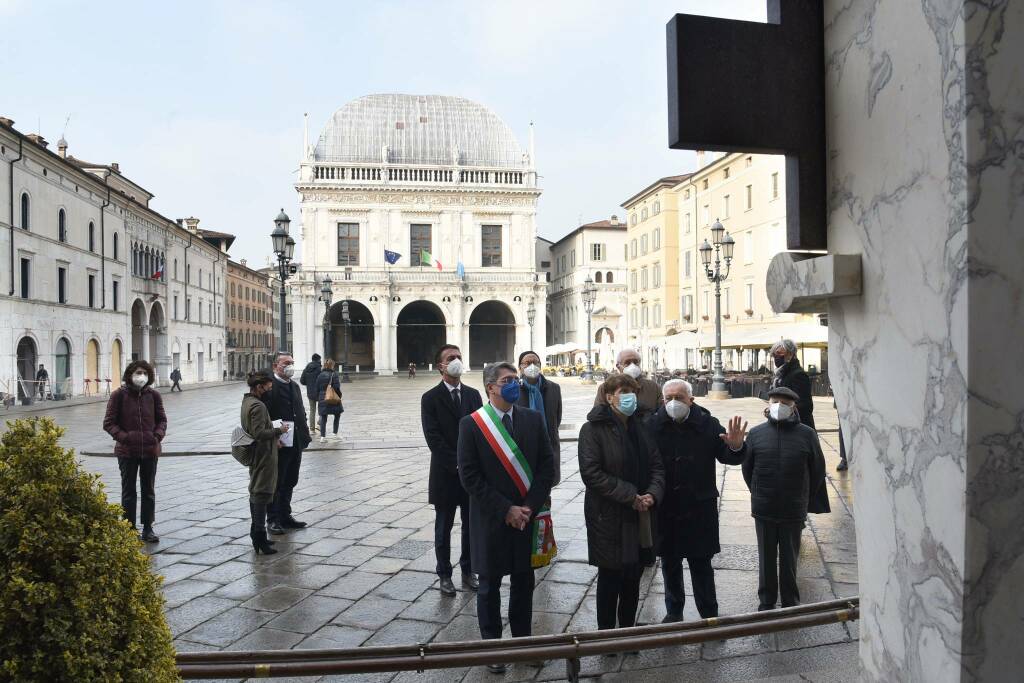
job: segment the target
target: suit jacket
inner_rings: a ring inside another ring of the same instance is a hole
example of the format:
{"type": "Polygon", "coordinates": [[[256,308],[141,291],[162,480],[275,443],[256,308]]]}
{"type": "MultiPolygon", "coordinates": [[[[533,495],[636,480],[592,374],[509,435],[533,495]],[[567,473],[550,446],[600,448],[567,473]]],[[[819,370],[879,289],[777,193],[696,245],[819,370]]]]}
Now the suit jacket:
{"type": "MultiPolygon", "coordinates": [[[[540,391],[543,398],[545,413],[545,418],[549,439],[554,455],[554,476],[553,485],[557,485],[561,481],[560,470],[560,442],[559,429],[563,416],[561,390],[559,385],[544,377],[539,377],[540,391]]],[[[524,385],[521,391],[518,405],[529,408],[529,395],[524,385]]]]}
{"type": "Polygon", "coordinates": [[[472,565],[478,573],[492,578],[531,570],[531,540],[532,522],[522,531],[514,529],[504,522],[510,506],[527,506],[536,514],[549,499],[554,474],[553,453],[548,439],[544,416],[535,411],[517,405],[512,412],[513,427],[512,436],[533,472],[533,483],[524,498],[471,416],[463,417],[459,425],[458,452],[459,475],[470,499],[470,524],[472,565]]]}
{"type": "Polygon", "coordinates": [[[428,503],[437,506],[447,506],[466,501],[466,495],[458,476],[457,449],[460,420],[482,406],[481,396],[478,391],[464,384],[460,384],[462,409],[457,411],[447,386],[441,381],[421,396],[421,422],[424,436],[431,453],[428,490],[428,503]]]}
{"type": "MultiPolygon", "coordinates": [[[[312,442],[305,406],[306,400],[303,396],[299,383],[295,381],[283,382],[274,377],[272,391],[263,397],[272,420],[282,420],[289,421],[294,423],[291,428],[294,432],[292,449],[302,451],[312,442]]],[[[287,447],[280,450],[287,452],[287,447]]]]}

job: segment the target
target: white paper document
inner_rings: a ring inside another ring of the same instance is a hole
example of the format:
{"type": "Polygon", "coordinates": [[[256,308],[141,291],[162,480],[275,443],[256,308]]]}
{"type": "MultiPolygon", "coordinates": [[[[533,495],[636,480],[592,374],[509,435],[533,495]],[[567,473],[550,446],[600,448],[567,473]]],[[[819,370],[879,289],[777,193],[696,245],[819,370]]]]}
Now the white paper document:
{"type": "Polygon", "coordinates": [[[289,430],[280,437],[280,445],[283,447],[292,447],[294,442],[294,422],[279,420],[274,420],[272,424],[276,429],[284,425],[288,425],[289,430]]]}

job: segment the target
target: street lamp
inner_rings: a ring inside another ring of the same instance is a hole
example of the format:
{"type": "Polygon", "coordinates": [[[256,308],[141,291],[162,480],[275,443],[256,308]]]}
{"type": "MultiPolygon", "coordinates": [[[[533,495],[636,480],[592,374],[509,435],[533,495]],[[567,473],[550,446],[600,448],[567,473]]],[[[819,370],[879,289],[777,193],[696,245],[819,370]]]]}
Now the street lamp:
{"type": "Polygon", "coordinates": [[[593,371],[592,358],[592,314],[597,295],[597,288],[589,273],[585,280],[581,295],[585,311],[587,315],[587,373],[588,377],[592,375],[593,371]]]}
{"type": "Polygon", "coordinates": [[[289,275],[289,263],[293,257],[295,243],[288,233],[290,219],[281,208],[279,215],[274,219],[275,227],[271,234],[273,250],[277,257],[278,261],[280,281],[280,335],[279,352],[288,353],[287,333],[286,298],[286,281],[289,275]]]}
{"type": "Polygon", "coordinates": [[[529,302],[527,309],[527,317],[530,330],[530,348],[533,349],[533,331],[536,314],[536,310],[533,298],[529,302]]]}
{"type": "Polygon", "coordinates": [[[721,283],[728,278],[735,242],[718,219],[711,228],[713,245],[705,239],[699,250],[707,277],[715,286],[715,317],[716,335],[712,385],[708,398],[724,399],[728,398],[722,364],[721,335],[721,283]],[[714,254],[712,269],[712,250],[714,254]]]}
{"type": "Polygon", "coordinates": [[[344,357],[342,365],[342,373],[341,382],[350,382],[351,380],[348,374],[347,368],[349,360],[349,347],[351,332],[351,323],[349,307],[349,302],[346,300],[341,302],[342,315],[342,319],[345,326],[345,334],[344,357]]]}
{"type": "Polygon", "coordinates": [[[325,307],[325,311],[322,325],[323,329],[323,343],[324,353],[323,358],[326,360],[329,356],[329,338],[330,330],[329,313],[332,297],[332,282],[328,274],[324,276],[321,285],[321,293],[320,300],[324,302],[325,307]]]}

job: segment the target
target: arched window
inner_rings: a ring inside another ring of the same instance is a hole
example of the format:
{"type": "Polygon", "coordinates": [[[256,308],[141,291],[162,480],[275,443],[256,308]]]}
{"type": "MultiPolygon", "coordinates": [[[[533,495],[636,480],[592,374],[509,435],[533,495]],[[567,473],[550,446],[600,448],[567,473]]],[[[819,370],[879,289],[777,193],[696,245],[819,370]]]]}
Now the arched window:
{"type": "Polygon", "coordinates": [[[173,273],[173,277],[177,280],[178,274],[178,263],[177,259],[174,259],[173,267],[174,267],[173,273]]]}
{"type": "Polygon", "coordinates": [[[607,271],[605,282],[609,284],[613,283],[613,274],[611,271],[607,271]]]}
{"type": "Polygon", "coordinates": [[[118,260],[119,256],[119,248],[118,233],[115,232],[112,239],[113,255],[114,260],[118,260]]]}
{"type": "Polygon", "coordinates": [[[595,275],[594,278],[594,282],[597,283],[602,283],[602,279],[603,277],[602,272],[598,271],[595,275]]]}
{"type": "Polygon", "coordinates": [[[67,242],[66,221],[66,215],[65,211],[62,207],[58,213],[58,240],[61,242],[67,242]]]}
{"type": "Polygon", "coordinates": [[[20,203],[21,209],[21,229],[26,230],[30,230],[30,199],[27,193],[22,192],[20,203]]]}
{"type": "Polygon", "coordinates": [[[91,251],[95,251],[95,227],[93,222],[90,222],[88,226],[88,249],[91,251]]]}

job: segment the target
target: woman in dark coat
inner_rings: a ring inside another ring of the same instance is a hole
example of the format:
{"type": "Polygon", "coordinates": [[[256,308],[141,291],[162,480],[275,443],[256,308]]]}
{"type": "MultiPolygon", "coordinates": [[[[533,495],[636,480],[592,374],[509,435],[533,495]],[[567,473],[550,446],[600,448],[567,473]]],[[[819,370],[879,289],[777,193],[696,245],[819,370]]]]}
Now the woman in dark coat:
{"type": "Polygon", "coordinates": [[[328,415],[333,415],[333,436],[337,436],[339,428],[340,416],[343,409],[341,403],[331,405],[324,401],[328,385],[333,387],[338,396],[342,395],[339,376],[335,370],[337,364],[331,359],[326,359],[322,370],[316,380],[316,389],[318,396],[317,406],[319,415],[319,424],[321,436],[320,443],[326,443],[327,439],[326,424],[328,415]]]}
{"type": "Polygon", "coordinates": [[[652,509],[663,500],[665,474],[659,452],[634,414],[637,404],[638,383],[626,374],[612,376],[602,385],[607,404],[594,406],[579,435],[579,463],[581,476],[586,487],[584,508],[587,530],[589,564],[598,567],[597,596],[597,617],[599,630],[615,628],[617,615],[619,627],[634,626],[639,599],[639,585],[643,568],[654,564],[655,517],[652,509]]]}
{"type": "Polygon", "coordinates": [[[167,420],[160,393],[153,388],[155,373],[151,365],[142,359],[130,363],[122,377],[123,385],[112,393],[107,404],[103,428],[116,442],[114,452],[117,457],[121,476],[121,502],[126,519],[135,526],[137,494],[135,481],[139,478],[142,491],[141,515],[143,526],[141,537],[144,542],[155,543],[160,542],[153,529],[155,514],[155,478],[158,458],[161,452],[161,443],[167,430],[167,420]]]}
{"type": "Polygon", "coordinates": [[[243,429],[254,441],[250,446],[252,457],[249,467],[250,478],[249,491],[251,520],[250,536],[256,554],[273,554],[277,552],[267,537],[266,525],[268,504],[273,500],[277,482],[278,454],[278,440],[288,429],[287,423],[275,429],[262,397],[273,390],[273,379],[268,373],[251,373],[246,380],[250,390],[243,398],[240,414],[240,423],[243,429]]]}

